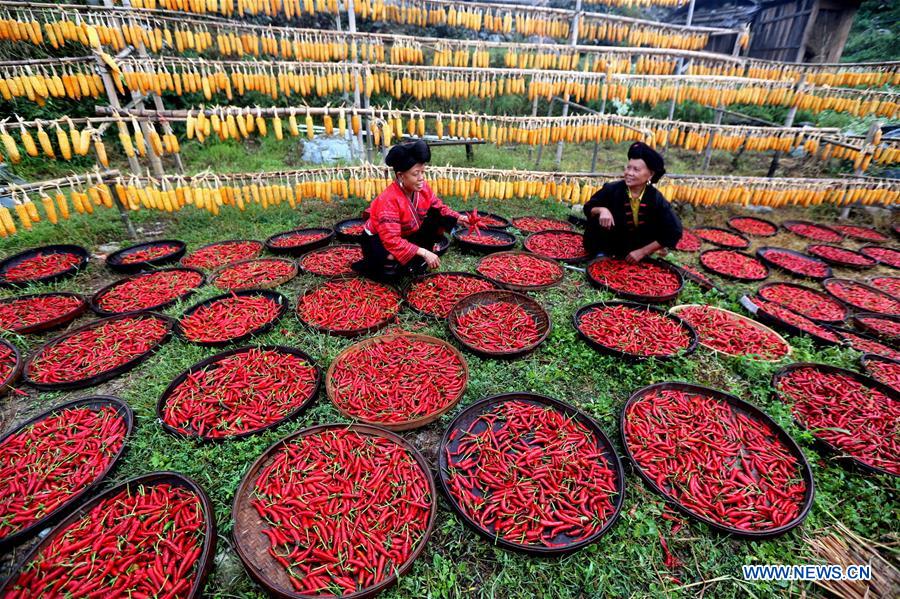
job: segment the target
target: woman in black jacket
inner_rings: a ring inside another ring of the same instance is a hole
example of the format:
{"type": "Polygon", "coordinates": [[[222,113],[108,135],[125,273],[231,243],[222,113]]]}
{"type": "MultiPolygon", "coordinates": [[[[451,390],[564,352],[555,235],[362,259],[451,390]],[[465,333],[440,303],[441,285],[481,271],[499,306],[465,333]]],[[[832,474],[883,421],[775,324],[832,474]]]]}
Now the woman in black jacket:
{"type": "Polygon", "coordinates": [[[583,245],[590,256],[595,256],[599,254],[625,259],[630,262],[637,262],[658,252],[665,253],[665,248],[674,248],[682,236],[682,224],[669,203],[653,185],[665,174],[664,162],[660,154],[642,142],[635,142],[628,150],[628,162],[625,169],[623,180],[604,184],[583,207],[587,222],[583,245]]]}

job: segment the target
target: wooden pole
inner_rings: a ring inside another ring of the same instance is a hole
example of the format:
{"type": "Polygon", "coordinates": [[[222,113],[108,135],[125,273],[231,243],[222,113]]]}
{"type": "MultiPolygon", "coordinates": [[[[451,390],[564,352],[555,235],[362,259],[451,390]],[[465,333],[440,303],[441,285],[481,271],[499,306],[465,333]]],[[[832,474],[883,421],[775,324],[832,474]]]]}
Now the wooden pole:
{"type": "MultiPolygon", "coordinates": [[[[792,127],[798,108],[798,103],[795,101],[789,110],[784,123],[784,127],[792,127]]],[[[775,151],[773,158],[767,173],[768,178],[774,177],[776,171],[779,165],[780,157],[780,151],[775,151]]],[[[794,92],[795,96],[803,91],[805,84],[806,75],[804,73],[797,82],[794,92]]]]}
{"type": "MultiPolygon", "coordinates": [[[[582,9],[582,0],[576,0],[571,29],[571,36],[569,42],[569,46],[576,46],[578,41],[579,29],[579,25],[582,9]]],[[[555,161],[555,167],[559,170],[563,154],[564,142],[560,141],[557,146],[555,161]]],[[[565,118],[568,114],[570,94],[566,91],[564,98],[564,102],[562,108],[562,117],[565,118]]]]}
{"type": "MultiPolygon", "coordinates": [[[[679,88],[679,84],[676,80],[673,97],[670,102],[668,113],[668,120],[673,120],[675,112],[676,104],[679,88]]],[[[692,23],[696,0],[690,0],[686,19],[686,26],[690,26],[692,23]]],[[[676,67],[676,74],[680,75],[690,64],[689,60],[686,66],[683,57],[679,57],[676,67]]],[[[668,141],[660,150],[660,151],[664,156],[668,146],[668,141]]]]}
{"type": "MultiPolygon", "coordinates": [[[[352,35],[356,34],[357,30],[354,0],[345,0],[345,7],[347,11],[348,19],[348,32],[352,35]]],[[[361,108],[361,97],[359,85],[358,71],[353,73],[354,98],[353,105],[356,108],[361,108]]],[[[368,159],[363,139],[362,128],[357,134],[357,141],[360,152],[360,162],[364,157],[368,159]]],[[[358,56],[353,55],[351,58],[353,62],[358,62],[358,56]]],[[[338,14],[338,22],[341,18],[338,14]]]]}
{"type": "MultiPolygon", "coordinates": [[[[864,155],[872,152],[872,143],[876,134],[881,129],[881,123],[879,120],[875,120],[870,126],[867,132],[864,144],[864,155]]],[[[852,205],[848,204],[843,207],[840,217],[842,219],[848,219],[852,205]]],[[[863,176],[864,171],[861,164],[859,168],[855,169],[854,176],[863,176]]]]}
{"type": "MultiPolygon", "coordinates": [[[[716,132],[714,130],[711,134],[706,148],[703,162],[701,172],[705,174],[710,166],[711,159],[716,132]]],[[[721,125],[724,114],[725,107],[724,103],[720,103],[717,108],[714,122],[716,126],[721,125]]],[[[732,56],[738,57],[740,49],[741,34],[737,34],[735,40],[732,52],[732,56]]]]}

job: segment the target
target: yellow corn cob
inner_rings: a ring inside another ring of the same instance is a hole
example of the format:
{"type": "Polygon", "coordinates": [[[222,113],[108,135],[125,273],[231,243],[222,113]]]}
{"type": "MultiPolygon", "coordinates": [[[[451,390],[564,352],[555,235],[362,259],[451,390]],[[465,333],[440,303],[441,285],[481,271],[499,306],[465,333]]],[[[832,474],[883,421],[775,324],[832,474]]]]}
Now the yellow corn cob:
{"type": "Polygon", "coordinates": [[[52,144],[49,137],[40,124],[38,124],[38,140],[45,155],[50,158],[55,158],[55,153],[53,149],[52,144]]]}
{"type": "Polygon", "coordinates": [[[0,206],[0,222],[5,230],[7,234],[12,235],[16,234],[17,230],[14,220],[8,208],[4,206],[0,206]]]}
{"type": "Polygon", "coordinates": [[[311,115],[307,109],[305,118],[305,122],[306,134],[307,139],[312,140],[314,137],[314,129],[313,120],[311,115]]]}
{"type": "Polygon", "coordinates": [[[72,156],[72,151],[69,138],[63,129],[57,124],[55,126],[58,144],[60,149],[60,152],[64,160],[71,160],[72,156]]]}
{"type": "Polygon", "coordinates": [[[31,218],[29,214],[25,205],[20,203],[15,205],[16,213],[23,227],[27,230],[31,230],[32,226],[31,218]]]}
{"type": "Polygon", "coordinates": [[[275,136],[277,140],[282,140],[283,138],[282,122],[279,116],[276,114],[272,120],[273,129],[275,136]]]}
{"type": "Polygon", "coordinates": [[[2,140],[6,155],[11,163],[16,164],[21,161],[21,155],[14,140],[1,125],[0,127],[0,140],[2,140]]]}

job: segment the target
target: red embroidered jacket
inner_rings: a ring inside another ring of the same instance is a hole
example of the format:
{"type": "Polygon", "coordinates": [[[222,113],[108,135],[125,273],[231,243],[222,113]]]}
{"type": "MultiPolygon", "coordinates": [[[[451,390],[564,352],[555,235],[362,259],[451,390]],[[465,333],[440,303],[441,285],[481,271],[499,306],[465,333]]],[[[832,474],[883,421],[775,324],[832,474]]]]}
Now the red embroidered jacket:
{"type": "Polygon", "coordinates": [[[364,214],[368,219],[365,225],[366,229],[373,234],[378,235],[385,248],[402,264],[408,263],[416,254],[418,246],[405,239],[418,230],[429,209],[438,208],[442,216],[451,216],[457,219],[460,215],[442,202],[426,182],[421,192],[414,193],[413,200],[409,199],[396,180],[374,199],[364,214]]]}

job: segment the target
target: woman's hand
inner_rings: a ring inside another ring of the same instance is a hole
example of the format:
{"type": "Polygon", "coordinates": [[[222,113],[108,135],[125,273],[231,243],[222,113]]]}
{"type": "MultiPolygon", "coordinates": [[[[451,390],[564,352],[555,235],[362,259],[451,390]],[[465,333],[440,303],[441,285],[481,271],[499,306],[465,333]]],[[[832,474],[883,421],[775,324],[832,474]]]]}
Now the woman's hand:
{"type": "Polygon", "coordinates": [[[457,224],[465,226],[469,226],[470,222],[468,215],[462,214],[457,220],[457,224]]]}
{"type": "Polygon", "coordinates": [[[613,216],[610,211],[610,210],[604,207],[599,207],[598,210],[599,211],[598,218],[599,223],[601,227],[605,229],[609,229],[613,227],[615,223],[614,222],[613,216]]]}
{"type": "Polygon", "coordinates": [[[626,257],[626,262],[634,264],[638,263],[646,257],[646,253],[641,249],[636,249],[628,254],[626,257]]]}
{"type": "Polygon", "coordinates": [[[419,248],[417,255],[423,258],[425,262],[430,269],[434,270],[440,267],[440,258],[434,253],[424,248],[419,248]]]}

